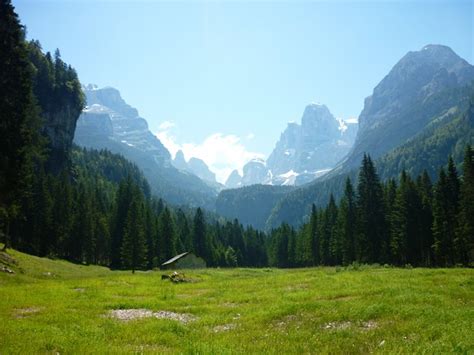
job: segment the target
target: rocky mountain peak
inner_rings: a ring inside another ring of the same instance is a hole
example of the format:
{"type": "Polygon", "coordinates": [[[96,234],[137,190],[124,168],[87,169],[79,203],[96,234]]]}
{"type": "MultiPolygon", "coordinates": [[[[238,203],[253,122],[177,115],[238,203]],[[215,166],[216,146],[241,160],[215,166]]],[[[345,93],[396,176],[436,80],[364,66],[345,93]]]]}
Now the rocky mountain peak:
{"type": "Polygon", "coordinates": [[[216,183],[216,178],[215,174],[211,171],[204,161],[200,159],[195,157],[191,157],[188,162],[185,159],[184,154],[182,150],[178,150],[172,162],[173,166],[180,170],[189,172],[197,176],[201,179],[208,182],[216,183]]]}
{"type": "Polygon", "coordinates": [[[185,159],[184,154],[182,151],[183,150],[178,150],[173,161],[173,165],[178,169],[182,170],[186,170],[187,168],[187,163],[185,159]]]}
{"type": "Polygon", "coordinates": [[[359,130],[354,147],[344,166],[348,168],[357,166],[365,152],[370,153],[373,158],[377,158],[422,130],[435,114],[441,114],[452,108],[447,95],[444,103],[433,98],[448,90],[461,87],[474,80],[474,67],[460,57],[448,46],[430,44],[417,51],[409,52],[395,64],[391,70],[374,89],[372,95],[366,98],[364,107],[359,117],[359,130]]]}
{"type": "Polygon", "coordinates": [[[311,103],[305,107],[301,120],[301,124],[294,123],[290,123],[282,134],[275,148],[269,157],[267,163],[267,167],[271,172],[275,181],[285,181],[285,174],[292,172],[293,175],[308,174],[314,177],[318,171],[335,166],[337,162],[347,154],[353,143],[358,124],[353,124],[334,117],[326,105],[315,103],[311,103]],[[282,177],[277,179],[278,174],[282,177]]]}
{"type": "Polygon", "coordinates": [[[238,170],[233,170],[227,179],[225,183],[225,186],[228,188],[234,188],[241,187],[242,177],[239,173],[238,170]]]}
{"type": "Polygon", "coordinates": [[[255,184],[263,184],[268,182],[271,178],[269,174],[269,170],[267,169],[266,164],[264,160],[259,158],[254,158],[244,165],[243,170],[242,185],[245,186],[255,184]]]}
{"type": "Polygon", "coordinates": [[[108,108],[126,117],[131,118],[138,117],[138,111],[126,103],[121,96],[120,91],[112,87],[97,88],[99,87],[94,84],[90,84],[82,88],[86,89],[84,91],[86,97],[87,105],[91,106],[95,104],[99,104],[108,108]]]}
{"type": "MultiPolygon", "coordinates": [[[[98,149],[107,149],[115,153],[119,153],[136,164],[143,172],[149,182],[153,192],[174,204],[181,204],[185,203],[194,206],[203,206],[207,208],[212,208],[213,200],[220,188],[215,181],[213,174],[208,171],[203,173],[214,178],[213,184],[204,181],[199,178],[197,173],[190,173],[190,170],[184,171],[176,168],[169,152],[155,135],[149,130],[146,120],[140,117],[137,110],[125,102],[117,89],[109,87],[99,88],[95,85],[90,84],[82,88],[88,101],[87,106],[83,111],[78,121],[74,139],[77,145],[98,149]]],[[[183,153],[178,152],[176,159],[187,166],[183,153]]],[[[193,161],[191,165],[201,169],[203,162],[193,161]]]]}
{"type": "Polygon", "coordinates": [[[216,183],[216,177],[214,173],[212,172],[204,161],[200,159],[192,156],[188,162],[188,170],[203,180],[214,183],[216,183]]]}

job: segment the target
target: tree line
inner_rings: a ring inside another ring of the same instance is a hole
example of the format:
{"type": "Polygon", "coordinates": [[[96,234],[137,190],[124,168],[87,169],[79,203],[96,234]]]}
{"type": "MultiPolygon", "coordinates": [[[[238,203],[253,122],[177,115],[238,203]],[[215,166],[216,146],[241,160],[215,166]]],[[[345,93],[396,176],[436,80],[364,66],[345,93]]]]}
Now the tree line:
{"type": "Polygon", "coordinates": [[[150,186],[137,167],[120,156],[107,152],[65,147],[63,152],[51,152],[48,148],[46,120],[54,114],[61,114],[66,106],[78,112],[84,102],[76,72],[60,59],[59,50],[54,56],[43,54],[38,41],[25,42],[25,33],[9,0],[0,0],[0,141],[0,239],[6,248],[11,247],[36,255],[63,258],[74,262],[99,264],[118,269],[152,269],[178,253],[190,251],[203,258],[209,266],[264,266],[291,267],[325,265],[347,265],[353,262],[424,266],[472,265],[474,257],[474,153],[470,146],[466,147],[461,178],[452,159],[441,169],[434,185],[426,172],[415,178],[403,171],[398,179],[381,182],[370,156],[364,156],[356,187],[347,178],[343,197],[337,202],[332,196],[324,209],[313,206],[307,222],[298,230],[285,223],[267,234],[241,224],[238,220],[228,221],[201,209],[177,208],[150,194],[150,186]]]}
{"type": "Polygon", "coordinates": [[[231,222],[208,215],[201,209],[193,210],[171,206],[161,199],[151,195],[148,183],[136,166],[122,157],[107,151],[88,150],[75,147],[72,151],[72,173],[64,171],[57,175],[45,172],[44,168],[38,169],[30,191],[29,203],[20,210],[23,218],[15,222],[10,229],[10,246],[34,255],[65,259],[78,263],[103,265],[116,269],[150,269],[158,267],[165,261],[182,252],[192,252],[204,259],[209,266],[266,266],[265,234],[250,228],[244,228],[237,220],[231,222]]]}
{"type": "Polygon", "coordinates": [[[38,41],[25,41],[25,29],[21,24],[10,0],[0,0],[0,126],[0,236],[5,248],[12,247],[35,255],[57,257],[81,263],[93,263],[118,268],[152,268],[179,252],[192,251],[203,257],[210,266],[261,266],[266,264],[264,234],[251,228],[244,228],[238,221],[230,222],[208,217],[201,209],[191,210],[174,208],[158,198],[150,196],[149,185],[137,167],[121,157],[106,151],[87,151],[76,148],[71,151],[67,136],[72,141],[74,123],[85,103],[77,75],[73,68],[62,60],[58,49],[53,56],[48,52],[44,54],[38,41]],[[62,140],[63,149],[52,148],[49,130],[62,140]]]}
{"type": "Polygon", "coordinates": [[[313,204],[309,219],[298,231],[286,223],[270,232],[268,244],[268,258],[270,266],[285,267],[296,267],[326,265],[347,265],[353,263],[371,263],[422,266],[437,266],[472,265],[474,258],[474,151],[471,146],[466,146],[462,168],[463,174],[461,179],[452,158],[449,158],[447,167],[440,169],[437,182],[433,184],[426,170],[414,179],[403,170],[398,181],[390,179],[383,183],[379,180],[376,169],[369,155],[364,156],[358,177],[357,187],[347,178],[343,196],[337,204],[332,194],[326,207],[318,208],[313,204]]]}

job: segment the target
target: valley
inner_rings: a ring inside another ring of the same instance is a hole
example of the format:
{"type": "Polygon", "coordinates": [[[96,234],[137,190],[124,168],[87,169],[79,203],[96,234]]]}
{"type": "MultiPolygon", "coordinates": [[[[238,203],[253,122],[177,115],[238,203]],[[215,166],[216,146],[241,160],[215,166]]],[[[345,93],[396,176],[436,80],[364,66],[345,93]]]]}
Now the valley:
{"type": "Polygon", "coordinates": [[[344,2],[166,2],[98,1],[42,2],[26,0],[0,0],[0,354],[75,353],[267,354],[474,353],[474,78],[471,5],[463,2],[344,2]]]}
{"type": "Polygon", "coordinates": [[[401,269],[365,266],[346,268],[335,267],[296,269],[214,269],[185,272],[194,283],[175,284],[161,280],[159,272],[140,272],[136,274],[93,266],[84,266],[29,256],[12,250],[9,254],[18,262],[11,267],[17,274],[0,273],[0,347],[4,353],[109,353],[249,353],[362,353],[470,352],[474,347],[472,336],[472,313],[474,294],[472,269],[401,269]],[[191,321],[149,318],[126,320],[114,319],[111,315],[113,310],[138,310],[165,311],[192,316],[191,321]]]}

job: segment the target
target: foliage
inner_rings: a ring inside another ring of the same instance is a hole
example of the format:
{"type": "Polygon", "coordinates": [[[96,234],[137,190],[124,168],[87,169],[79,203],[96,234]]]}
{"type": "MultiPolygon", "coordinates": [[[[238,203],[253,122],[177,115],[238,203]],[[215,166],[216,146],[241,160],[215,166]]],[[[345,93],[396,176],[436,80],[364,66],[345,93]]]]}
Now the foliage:
{"type": "Polygon", "coordinates": [[[438,181],[433,187],[426,171],[414,180],[403,170],[398,185],[392,179],[383,184],[378,179],[377,173],[370,157],[366,155],[363,160],[358,179],[357,193],[353,192],[350,178],[346,182],[345,193],[337,206],[332,195],[327,206],[318,210],[314,205],[309,220],[296,233],[289,225],[284,223],[270,233],[268,253],[270,265],[281,267],[294,267],[320,265],[348,265],[354,262],[422,266],[439,266],[472,265],[474,261],[474,237],[473,230],[474,216],[472,212],[473,174],[472,164],[473,156],[472,149],[468,146],[465,151],[464,168],[464,179],[459,178],[453,159],[449,158],[447,169],[441,168],[438,181]],[[290,257],[295,249],[300,257],[290,257]]]}

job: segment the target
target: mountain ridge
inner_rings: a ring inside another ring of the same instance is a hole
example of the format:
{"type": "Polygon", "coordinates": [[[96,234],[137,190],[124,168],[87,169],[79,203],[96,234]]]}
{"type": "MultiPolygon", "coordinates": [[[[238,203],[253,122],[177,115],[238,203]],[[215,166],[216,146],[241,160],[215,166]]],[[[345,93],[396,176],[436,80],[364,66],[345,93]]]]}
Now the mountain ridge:
{"type": "Polygon", "coordinates": [[[78,121],[74,139],[77,145],[98,149],[106,149],[122,155],[139,166],[147,178],[154,193],[173,204],[179,205],[188,204],[195,207],[200,206],[213,210],[218,190],[203,181],[195,175],[187,171],[178,170],[173,166],[170,153],[156,136],[149,131],[147,121],[138,115],[138,110],[132,107],[123,100],[118,90],[111,87],[102,88],[92,85],[83,88],[87,101],[88,106],[84,109],[78,121]]]}
{"type": "MultiPolygon", "coordinates": [[[[427,155],[426,161],[438,162],[443,155],[452,154],[459,160],[460,144],[472,142],[474,138],[473,128],[470,120],[464,120],[464,132],[455,130],[451,123],[467,112],[469,100],[473,100],[473,89],[468,85],[474,78],[474,67],[458,56],[447,46],[427,45],[420,51],[410,52],[397,62],[391,70],[374,89],[372,95],[367,98],[359,119],[359,129],[355,143],[348,155],[330,172],[316,180],[287,193],[280,194],[266,221],[266,228],[271,229],[284,222],[296,225],[301,223],[309,212],[312,202],[320,206],[327,203],[330,193],[334,192],[337,198],[342,191],[345,178],[348,174],[354,182],[357,175],[357,169],[364,153],[368,153],[380,165],[382,178],[397,177],[402,168],[415,171],[423,164],[415,158],[418,153],[427,155]],[[416,144],[417,139],[429,143],[430,138],[439,140],[442,144],[428,144],[431,150],[429,154],[423,151],[423,147],[416,144]],[[404,153],[405,157],[402,164],[397,157],[404,153]],[[438,121],[443,123],[436,126],[438,121]]],[[[233,196],[229,192],[223,201],[218,197],[217,206],[224,208],[224,201],[236,205],[239,191],[234,189],[233,196]]],[[[247,190],[245,194],[252,200],[252,192],[247,190]]],[[[241,210],[237,204],[236,211],[241,210]]],[[[258,187],[254,195],[258,195],[258,187]]],[[[241,215],[235,214],[236,219],[241,215]]]]}

